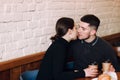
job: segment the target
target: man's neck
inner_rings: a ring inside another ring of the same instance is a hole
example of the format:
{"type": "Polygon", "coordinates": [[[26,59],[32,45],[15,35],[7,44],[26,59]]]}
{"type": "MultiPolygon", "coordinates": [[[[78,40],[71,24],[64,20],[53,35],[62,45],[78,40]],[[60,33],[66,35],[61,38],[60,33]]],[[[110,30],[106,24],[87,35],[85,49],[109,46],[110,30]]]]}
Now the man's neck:
{"type": "Polygon", "coordinates": [[[90,36],[88,39],[84,40],[85,42],[89,43],[93,41],[96,37],[95,34],[94,36],[90,36]]]}

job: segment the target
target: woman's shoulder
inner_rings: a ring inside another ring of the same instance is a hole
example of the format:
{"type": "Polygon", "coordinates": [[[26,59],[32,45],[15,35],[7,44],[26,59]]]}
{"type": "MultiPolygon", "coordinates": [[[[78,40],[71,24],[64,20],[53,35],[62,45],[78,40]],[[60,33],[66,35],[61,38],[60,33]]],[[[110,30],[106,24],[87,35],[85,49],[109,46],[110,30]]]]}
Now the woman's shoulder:
{"type": "Polygon", "coordinates": [[[76,44],[81,43],[81,40],[79,39],[74,40],[70,41],[70,44],[76,44]]]}

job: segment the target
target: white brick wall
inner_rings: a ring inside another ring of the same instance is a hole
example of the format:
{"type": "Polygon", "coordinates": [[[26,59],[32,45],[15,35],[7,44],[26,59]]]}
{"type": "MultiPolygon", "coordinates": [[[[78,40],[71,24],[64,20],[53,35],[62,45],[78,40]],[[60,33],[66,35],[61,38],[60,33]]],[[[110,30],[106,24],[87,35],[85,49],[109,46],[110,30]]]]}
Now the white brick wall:
{"type": "Polygon", "coordinates": [[[46,50],[51,42],[49,38],[53,35],[55,34],[55,24],[58,18],[65,16],[66,17],[70,17],[74,19],[76,21],[74,22],[79,22],[80,17],[86,14],[91,13],[97,15],[101,20],[101,25],[98,31],[98,35],[100,36],[104,36],[106,35],[115,33],[120,32],[120,0],[0,0],[0,61],[3,61],[11,59],[18,57],[27,55],[35,53],[46,50]],[[109,28],[109,32],[108,30],[109,28]]]}

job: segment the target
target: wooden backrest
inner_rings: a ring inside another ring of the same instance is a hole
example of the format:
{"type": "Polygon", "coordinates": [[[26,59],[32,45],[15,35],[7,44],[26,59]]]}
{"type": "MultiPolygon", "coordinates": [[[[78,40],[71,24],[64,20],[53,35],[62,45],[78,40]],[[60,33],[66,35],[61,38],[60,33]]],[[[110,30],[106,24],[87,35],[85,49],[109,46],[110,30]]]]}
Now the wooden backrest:
{"type": "Polygon", "coordinates": [[[43,59],[45,52],[41,52],[39,53],[33,54],[26,56],[15,59],[9,60],[10,61],[0,62],[0,80],[19,80],[19,77],[21,73],[25,71],[30,70],[38,69],[40,66],[41,60],[43,59]]]}
{"type": "Polygon", "coordinates": [[[116,33],[116,34],[109,35],[102,37],[104,39],[110,43],[112,45],[116,42],[120,42],[120,33],[116,33]]]}

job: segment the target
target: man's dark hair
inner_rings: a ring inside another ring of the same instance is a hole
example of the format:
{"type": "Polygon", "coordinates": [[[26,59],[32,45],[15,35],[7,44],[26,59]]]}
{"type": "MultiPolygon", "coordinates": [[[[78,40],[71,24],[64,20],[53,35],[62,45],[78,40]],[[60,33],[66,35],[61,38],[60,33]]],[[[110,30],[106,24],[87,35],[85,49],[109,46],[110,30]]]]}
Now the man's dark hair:
{"type": "Polygon", "coordinates": [[[90,14],[88,14],[82,17],[81,18],[80,20],[82,21],[90,24],[90,26],[94,26],[96,29],[97,30],[100,24],[100,22],[99,18],[94,15],[90,14]]]}

